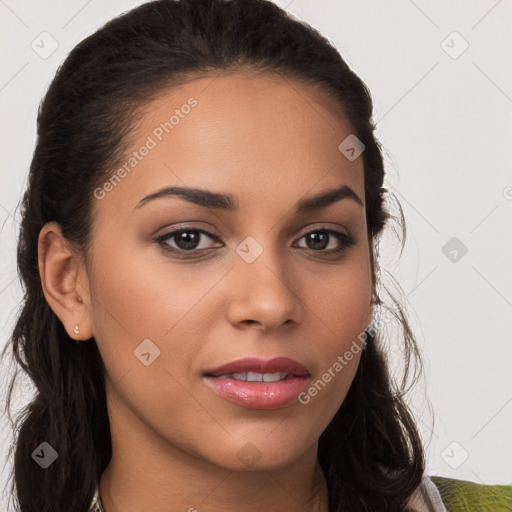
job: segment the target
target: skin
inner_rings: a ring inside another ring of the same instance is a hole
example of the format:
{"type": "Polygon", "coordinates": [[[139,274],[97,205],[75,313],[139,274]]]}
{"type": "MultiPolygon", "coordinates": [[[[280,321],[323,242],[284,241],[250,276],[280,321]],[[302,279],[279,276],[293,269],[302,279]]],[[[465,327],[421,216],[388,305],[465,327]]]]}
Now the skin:
{"type": "Polygon", "coordinates": [[[199,102],[103,199],[94,201],[93,244],[88,264],[63,236],[57,223],[48,223],[40,233],[39,264],[45,297],[73,339],[73,325],[78,324],[82,341],[94,337],[106,366],[106,389],[114,455],[100,480],[100,493],[106,512],[150,510],[157,512],[191,511],[327,511],[327,487],[317,459],[318,439],[345,398],[359,362],[360,352],[305,406],[296,401],[275,410],[248,409],[229,402],[214,393],[203,381],[203,372],[242,357],[289,357],[303,364],[311,373],[308,386],[317,381],[368,325],[372,317],[371,259],[364,207],[347,198],[320,210],[298,215],[292,213],[299,199],[346,184],[364,201],[363,157],[350,162],[337,147],[353,130],[333,101],[315,86],[303,85],[282,76],[240,72],[196,78],[160,95],[148,107],[132,135],[133,151],[141,147],[155,128],[191,97],[199,102]],[[143,196],[170,185],[201,188],[236,195],[241,207],[237,213],[199,207],[176,197],[161,198],[134,209],[143,196]],[[179,237],[162,242],[186,255],[177,259],[153,239],[181,226],[212,232],[219,240],[202,235],[197,247],[202,255],[188,256],[179,237]],[[325,254],[344,243],[334,236],[316,247],[307,234],[324,228],[352,234],[357,242],[340,254],[325,254]],[[254,262],[248,263],[234,250],[249,235],[264,249],[254,262]],[[151,339],[161,354],[147,367],[133,353],[144,339],[151,339]],[[252,467],[239,457],[251,442],[260,457],[252,467]]]}

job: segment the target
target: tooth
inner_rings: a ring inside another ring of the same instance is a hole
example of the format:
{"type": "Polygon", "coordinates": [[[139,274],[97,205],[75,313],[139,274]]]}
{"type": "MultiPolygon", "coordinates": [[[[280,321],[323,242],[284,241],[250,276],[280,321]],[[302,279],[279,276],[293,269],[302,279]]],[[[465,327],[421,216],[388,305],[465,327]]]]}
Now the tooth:
{"type": "Polygon", "coordinates": [[[249,371],[249,372],[240,373],[236,373],[219,376],[219,378],[226,379],[233,379],[241,381],[254,382],[275,382],[286,379],[287,375],[285,372],[266,373],[264,374],[257,372],[253,372],[249,371]]]}
{"type": "Polygon", "coordinates": [[[278,372],[274,373],[265,373],[263,376],[263,381],[266,382],[273,382],[281,380],[286,374],[285,374],[281,372],[278,372]]]}

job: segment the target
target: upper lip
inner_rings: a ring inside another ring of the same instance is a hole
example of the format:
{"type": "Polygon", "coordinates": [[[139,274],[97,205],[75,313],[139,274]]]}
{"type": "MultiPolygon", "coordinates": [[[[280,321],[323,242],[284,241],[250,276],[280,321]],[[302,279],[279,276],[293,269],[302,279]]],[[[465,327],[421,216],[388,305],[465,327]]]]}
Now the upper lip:
{"type": "Polygon", "coordinates": [[[273,373],[282,372],[291,375],[305,377],[310,375],[308,371],[303,365],[292,359],[285,357],[278,357],[268,360],[252,357],[250,358],[244,358],[233,361],[211,370],[208,370],[204,373],[209,376],[216,376],[227,375],[235,373],[255,372],[258,373],[273,373]]]}

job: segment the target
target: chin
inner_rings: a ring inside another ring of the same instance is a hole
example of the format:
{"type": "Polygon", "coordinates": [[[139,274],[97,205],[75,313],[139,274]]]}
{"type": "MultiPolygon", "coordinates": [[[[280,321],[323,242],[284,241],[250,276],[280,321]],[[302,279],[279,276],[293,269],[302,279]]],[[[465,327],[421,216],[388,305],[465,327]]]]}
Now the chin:
{"type": "Polygon", "coordinates": [[[268,437],[260,431],[258,435],[252,436],[244,436],[244,439],[238,442],[233,439],[230,446],[224,446],[224,450],[218,454],[220,457],[211,457],[210,460],[219,466],[231,471],[243,472],[248,471],[277,470],[285,467],[293,463],[302,455],[306,448],[310,443],[305,441],[302,443],[296,438],[288,434],[285,439],[271,433],[268,437]],[[301,445],[305,448],[300,449],[301,445]]]}

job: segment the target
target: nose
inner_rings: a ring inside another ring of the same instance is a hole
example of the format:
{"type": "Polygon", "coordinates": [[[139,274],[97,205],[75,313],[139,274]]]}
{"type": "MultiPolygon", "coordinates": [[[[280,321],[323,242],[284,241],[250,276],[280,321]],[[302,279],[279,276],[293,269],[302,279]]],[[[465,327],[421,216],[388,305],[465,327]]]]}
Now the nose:
{"type": "Polygon", "coordinates": [[[246,328],[252,326],[266,332],[277,329],[282,326],[289,326],[302,323],[304,314],[304,306],[300,296],[300,290],[296,290],[297,283],[292,274],[290,268],[276,252],[266,248],[254,262],[248,263],[241,258],[236,259],[235,266],[230,274],[231,299],[227,313],[230,323],[238,328],[246,328]],[[291,285],[295,282],[295,287],[291,285]]]}

